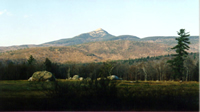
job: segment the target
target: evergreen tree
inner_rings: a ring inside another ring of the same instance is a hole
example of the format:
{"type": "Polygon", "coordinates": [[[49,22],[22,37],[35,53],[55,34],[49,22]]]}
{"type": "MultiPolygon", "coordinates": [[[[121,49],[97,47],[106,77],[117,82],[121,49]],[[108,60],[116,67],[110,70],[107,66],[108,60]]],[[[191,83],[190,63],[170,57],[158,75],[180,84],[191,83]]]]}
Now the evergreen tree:
{"type": "Polygon", "coordinates": [[[30,66],[35,60],[32,55],[31,55],[27,61],[30,66]]]}
{"type": "Polygon", "coordinates": [[[52,62],[51,64],[51,62],[47,57],[44,63],[45,67],[45,70],[50,71],[51,71],[52,62]]]}
{"type": "Polygon", "coordinates": [[[190,44],[188,36],[190,36],[188,32],[186,33],[185,34],[185,29],[180,29],[180,32],[177,32],[180,37],[176,38],[176,39],[178,42],[178,44],[174,47],[170,49],[175,49],[175,50],[177,54],[172,55],[176,57],[175,58],[171,60],[168,60],[168,64],[169,62],[171,66],[175,74],[174,74],[176,78],[177,78],[177,77],[181,79],[183,75],[184,71],[183,73],[184,69],[184,61],[185,59],[183,58],[187,57],[188,54],[187,51],[184,50],[189,50],[190,47],[187,45],[190,44]]]}

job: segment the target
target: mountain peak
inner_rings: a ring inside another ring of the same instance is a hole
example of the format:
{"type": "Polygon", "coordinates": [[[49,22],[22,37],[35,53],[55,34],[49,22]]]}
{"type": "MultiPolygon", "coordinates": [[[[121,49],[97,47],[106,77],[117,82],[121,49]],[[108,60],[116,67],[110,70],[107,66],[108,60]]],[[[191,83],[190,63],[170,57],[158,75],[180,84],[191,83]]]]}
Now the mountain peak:
{"type": "Polygon", "coordinates": [[[101,28],[99,28],[94,31],[105,31],[101,28]]]}
{"type": "Polygon", "coordinates": [[[89,35],[93,37],[102,37],[108,34],[106,31],[101,28],[99,28],[93,31],[89,32],[89,35]]]}

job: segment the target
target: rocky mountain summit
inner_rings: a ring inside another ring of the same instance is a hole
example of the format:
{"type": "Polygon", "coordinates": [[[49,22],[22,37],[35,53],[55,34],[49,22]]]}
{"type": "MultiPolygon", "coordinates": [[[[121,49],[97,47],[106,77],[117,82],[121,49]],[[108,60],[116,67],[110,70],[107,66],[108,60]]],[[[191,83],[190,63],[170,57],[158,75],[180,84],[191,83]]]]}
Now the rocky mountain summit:
{"type": "Polygon", "coordinates": [[[109,39],[116,37],[112,35],[107,32],[101,28],[98,29],[87,33],[85,33],[81,34],[72,38],[68,38],[55,41],[49,42],[42,44],[40,45],[45,46],[68,46],[80,44],[85,43],[91,42],[104,41],[111,40],[109,39]]]}
{"type": "Polygon", "coordinates": [[[89,35],[93,37],[103,37],[109,34],[107,33],[109,32],[107,32],[101,28],[97,29],[93,31],[89,32],[89,35]]]}

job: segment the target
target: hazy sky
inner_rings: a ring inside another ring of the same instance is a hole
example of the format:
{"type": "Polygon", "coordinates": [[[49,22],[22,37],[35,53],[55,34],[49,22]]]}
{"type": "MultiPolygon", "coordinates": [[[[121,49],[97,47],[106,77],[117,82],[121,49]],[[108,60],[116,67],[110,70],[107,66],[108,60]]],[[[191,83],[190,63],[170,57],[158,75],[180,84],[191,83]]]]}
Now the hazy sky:
{"type": "Polygon", "coordinates": [[[0,0],[0,46],[6,46],[26,44],[39,44],[47,42],[64,38],[71,38],[80,34],[92,31],[99,28],[103,28],[105,30],[109,33],[116,36],[128,34],[137,36],[141,38],[149,36],[177,36],[177,31],[182,28],[186,29],[192,35],[199,35],[199,0],[0,0]]]}

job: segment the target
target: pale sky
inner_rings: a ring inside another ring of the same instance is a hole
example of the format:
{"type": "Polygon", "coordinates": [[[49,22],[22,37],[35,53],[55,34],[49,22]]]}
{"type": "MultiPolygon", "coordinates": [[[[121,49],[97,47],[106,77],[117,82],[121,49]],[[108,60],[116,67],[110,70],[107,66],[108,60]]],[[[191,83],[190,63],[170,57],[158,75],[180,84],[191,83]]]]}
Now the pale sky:
{"type": "Polygon", "coordinates": [[[48,42],[65,38],[71,38],[80,34],[92,31],[97,29],[102,28],[111,34],[116,36],[123,35],[132,35],[137,36],[141,38],[149,36],[177,36],[177,31],[182,28],[186,29],[186,31],[190,32],[190,35],[199,35],[199,0],[0,0],[0,46],[6,46],[28,44],[40,44],[48,42]]]}

